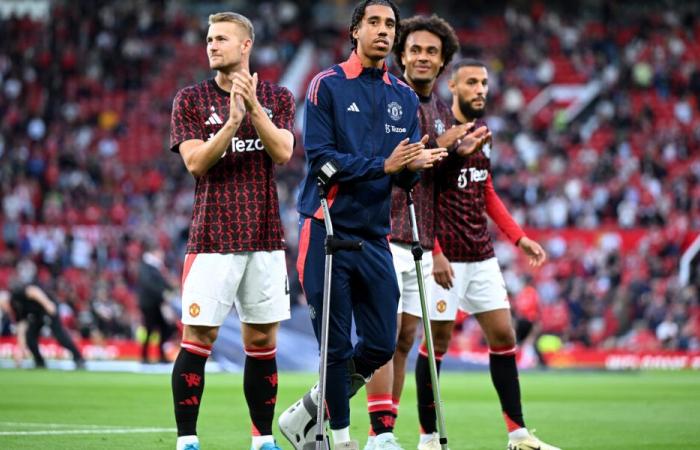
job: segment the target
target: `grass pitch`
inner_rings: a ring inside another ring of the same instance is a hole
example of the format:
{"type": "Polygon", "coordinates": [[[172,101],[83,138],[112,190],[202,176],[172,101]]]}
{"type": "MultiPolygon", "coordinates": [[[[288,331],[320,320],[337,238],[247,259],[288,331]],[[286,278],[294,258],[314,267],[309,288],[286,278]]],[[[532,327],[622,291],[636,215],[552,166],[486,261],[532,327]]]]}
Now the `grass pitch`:
{"type": "MultiPolygon", "coordinates": [[[[0,370],[0,449],[174,449],[175,436],[172,412],[169,375],[119,373],[0,370]]],[[[692,372],[563,373],[521,373],[525,417],[529,428],[536,428],[543,439],[567,450],[700,449],[700,374],[692,372]]],[[[506,438],[497,398],[487,372],[443,373],[442,392],[450,450],[505,449],[506,438]]],[[[240,374],[208,374],[198,430],[203,449],[250,449],[249,423],[240,374]]],[[[417,437],[417,419],[413,381],[409,374],[395,433],[406,450],[415,448],[417,437]]],[[[277,414],[297,399],[314,381],[314,374],[281,373],[277,414]]],[[[364,446],[368,423],[364,395],[362,391],[352,402],[351,435],[364,446]]],[[[283,449],[292,449],[274,427],[283,449]]]]}

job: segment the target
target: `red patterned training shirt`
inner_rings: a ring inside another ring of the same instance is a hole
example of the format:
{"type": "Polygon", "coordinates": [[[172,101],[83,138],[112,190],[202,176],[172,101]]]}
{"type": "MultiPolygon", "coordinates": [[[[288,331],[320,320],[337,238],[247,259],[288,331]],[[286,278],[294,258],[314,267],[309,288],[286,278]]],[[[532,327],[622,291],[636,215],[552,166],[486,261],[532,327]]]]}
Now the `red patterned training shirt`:
{"type": "MultiPolygon", "coordinates": [[[[413,196],[416,214],[420,243],[423,248],[429,250],[434,247],[435,227],[434,213],[435,209],[434,169],[429,169],[422,172],[420,181],[413,189],[413,196]]],[[[420,97],[419,116],[421,135],[428,134],[429,138],[426,148],[438,148],[436,140],[454,121],[450,107],[435,94],[428,97],[420,97]]],[[[391,241],[399,243],[412,243],[412,233],[406,201],[406,194],[404,189],[394,186],[392,193],[391,228],[391,241]]]]}
{"type": "MultiPolygon", "coordinates": [[[[487,225],[486,185],[490,182],[490,153],[491,143],[487,142],[483,147],[464,158],[452,152],[440,167],[436,178],[437,201],[436,234],[441,247],[446,257],[453,262],[469,262],[482,261],[495,256],[491,238],[487,225]]],[[[486,123],[480,120],[474,125],[478,128],[486,123]]]]}
{"type": "MultiPolygon", "coordinates": [[[[266,251],[283,249],[285,245],[279,210],[278,196],[274,179],[274,164],[265,149],[247,113],[223,157],[203,175],[196,178],[195,195],[192,219],[186,253],[225,253],[245,251],[266,251]]],[[[213,78],[179,90],[174,100],[171,121],[170,149],[178,153],[180,144],[186,140],[197,139],[207,141],[221,128],[228,118],[230,109],[230,94],[218,86],[213,78]]],[[[292,95],[287,89],[261,80],[257,87],[257,98],[265,111],[277,127],[293,131],[295,104],[292,95]]]]}

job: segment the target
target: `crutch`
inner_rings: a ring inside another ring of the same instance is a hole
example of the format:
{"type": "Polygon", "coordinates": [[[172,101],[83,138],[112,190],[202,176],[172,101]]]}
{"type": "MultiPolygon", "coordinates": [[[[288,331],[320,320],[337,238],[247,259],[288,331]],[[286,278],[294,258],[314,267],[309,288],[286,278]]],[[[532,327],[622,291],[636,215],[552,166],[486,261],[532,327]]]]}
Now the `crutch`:
{"type": "Polygon", "coordinates": [[[338,171],[336,163],[332,160],[325,163],[321,168],[317,177],[317,185],[326,228],[325,249],[325,264],[323,294],[322,317],[319,370],[319,383],[318,388],[319,394],[317,408],[317,431],[314,444],[306,443],[303,450],[328,450],[328,442],[325,436],[325,428],[324,424],[325,414],[325,395],[327,364],[329,315],[331,288],[332,260],[334,252],[345,250],[354,251],[362,250],[363,241],[354,241],[342,240],[334,237],[332,224],[327,199],[328,190],[333,176],[338,171]]]}
{"type": "Polygon", "coordinates": [[[442,450],[447,450],[447,437],[442,407],[442,402],[440,396],[439,381],[434,351],[430,319],[426,303],[424,279],[423,275],[422,262],[423,249],[420,244],[414,204],[412,193],[412,189],[406,189],[407,201],[412,232],[412,242],[411,251],[415,261],[423,325],[428,357],[431,381],[436,413],[439,436],[439,440],[442,450]]]}

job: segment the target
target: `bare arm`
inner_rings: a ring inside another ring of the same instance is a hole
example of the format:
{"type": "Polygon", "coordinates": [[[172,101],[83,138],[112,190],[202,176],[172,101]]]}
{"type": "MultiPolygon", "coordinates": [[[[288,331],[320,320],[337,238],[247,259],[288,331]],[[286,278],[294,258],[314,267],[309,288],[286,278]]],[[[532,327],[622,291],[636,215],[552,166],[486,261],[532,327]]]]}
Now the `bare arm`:
{"type": "Polygon", "coordinates": [[[457,147],[456,151],[458,155],[465,157],[479,149],[491,138],[491,134],[487,127],[483,126],[465,135],[456,141],[457,147]]]}
{"type": "Polygon", "coordinates": [[[433,275],[436,283],[445,289],[450,289],[453,285],[454,271],[449,261],[444,254],[441,252],[433,255],[433,275]]]}
{"type": "Polygon", "coordinates": [[[264,147],[272,160],[277,164],[284,164],[290,160],[293,151],[294,135],[288,130],[277,127],[263,109],[257,98],[257,89],[258,79],[257,72],[251,76],[248,72],[236,72],[232,77],[233,87],[232,91],[238,93],[244,101],[245,108],[250,114],[251,120],[264,147]]]}
{"type": "Polygon", "coordinates": [[[455,125],[448,129],[442,134],[436,138],[437,145],[448,149],[452,149],[455,144],[467,134],[468,130],[472,127],[474,122],[467,122],[467,123],[455,125]]]}
{"type": "Polygon", "coordinates": [[[232,89],[230,101],[230,111],[229,118],[219,131],[209,140],[205,141],[198,139],[193,139],[182,142],[179,147],[179,151],[187,169],[190,173],[196,177],[202,176],[214,165],[219,161],[230,144],[243,119],[245,113],[245,109],[242,98],[234,93],[232,89]]]}
{"type": "MultiPolygon", "coordinates": [[[[400,172],[416,159],[420,157],[423,153],[426,138],[425,136],[422,140],[414,143],[409,143],[409,138],[403,139],[395,148],[390,155],[384,162],[384,170],[386,174],[395,174],[400,172]]],[[[410,170],[415,171],[420,169],[418,166],[410,170]]]]}
{"type": "Polygon", "coordinates": [[[531,239],[526,236],[524,236],[518,241],[517,245],[525,254],[527,256],[530,267],[539,267],[546,261],[547,257],[546,253],[539,243],[531,239]]]}
{"type": "Polygon", "coordinates": [[[47,313],[52,316],[56,314],[56,306],[49,298],[43,290],[37,286],[31,285],[26,287],[25,293],[28,298],[40,304],[47,313]]]}

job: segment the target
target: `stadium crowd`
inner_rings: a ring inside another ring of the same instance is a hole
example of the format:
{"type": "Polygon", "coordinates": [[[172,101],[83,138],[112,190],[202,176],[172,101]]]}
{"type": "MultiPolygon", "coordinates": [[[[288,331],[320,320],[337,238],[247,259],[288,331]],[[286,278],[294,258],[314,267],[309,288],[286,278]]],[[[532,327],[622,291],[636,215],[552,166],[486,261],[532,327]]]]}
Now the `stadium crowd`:
{"type": "MultiPolygon", "coordinates": [[[[679,258],[688,238],[700,229],[700,14],[697,6],[675,1],[676,8],[640,8],[602,2],[599,6],[534,2],[523,8],[483,3],[478,11],[455,7],[456,2],[403,1],[403,14],[435,12],[451,19],[459,34],[464,55],[482,58],[490,68],[491,101],[488,122],[496,137],[492,156],[494,185],[518,222],[545,244],[551,261],[531,279],[540,299],[541,331],[559,335],[566,343],[607,348],[700,349],[700,274],[695,273],[689,286],[679,284],[679,258]],[[566,103],[551,102],[529,115],[528,106],[544,88],[559,84],[595,83],[599,93],[575,118],[565,117],[566,103]],[[614,237],[618,230],[638,232],[639,240],[630,247],[614,237]],[[610,234],[590,240],[576,238],[602,230],[610,234]]],[[[205,76],[204,36],[208,11],[188,10],[164,1],[116,2],[54,2],[48,21],[13,16],[0,18],[0,228],[0,289],[13,278],[37,279],[58,302],[65,324],[85,337],[132,337],[139,320],[135,296],[137,270],[145,245],[163,247],[173,277],[179,273],[191,211],[193,182],[176,155],[166,152],[171,102],[176,89],[205,76]]],[[[279,80],[306,39],[316,52],[306,77],[350,51],[345,31],[348,4],[287,2],[252,2],[241,12],[255,19],[256,37],[253,67],[263,79],[279,80]]],[[[298,138],[293,161],[278,169],[278,190],[288,246],[289,279],[294,281],[297,232],[296,196],[303,169],[303,150],[298,138]]],[[[528,269],[505,240],[496,249],[514,299],[525,285],[528,269]]],[[[298,283],[292,285],[293,301],[304,302],[298,283]]]]}

